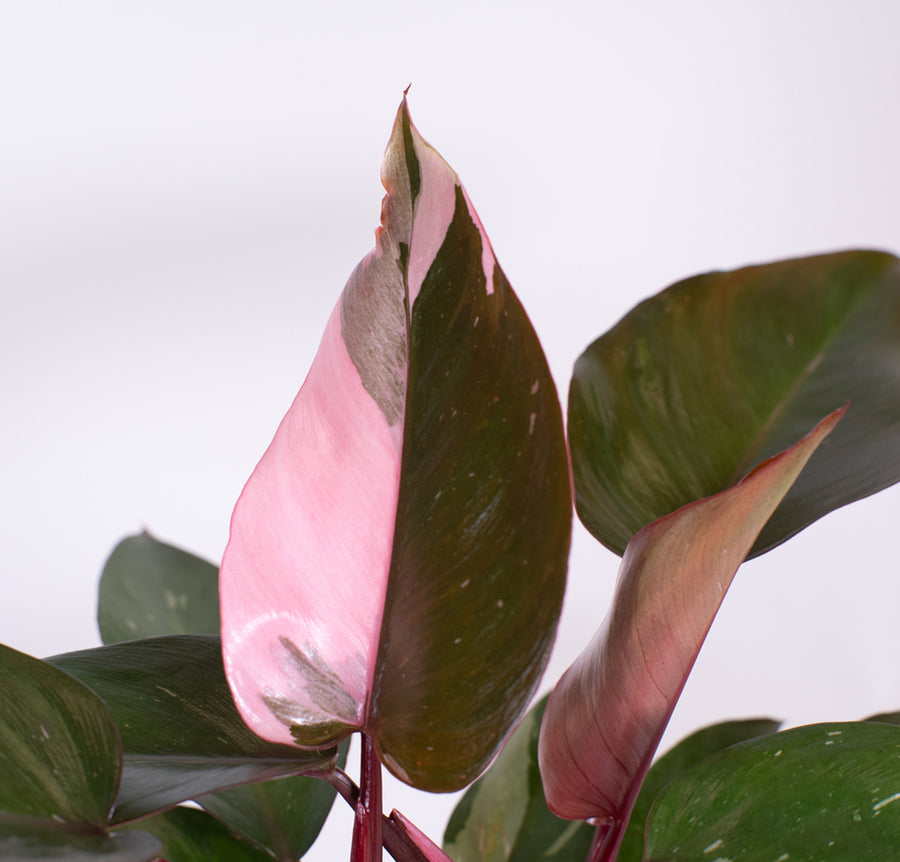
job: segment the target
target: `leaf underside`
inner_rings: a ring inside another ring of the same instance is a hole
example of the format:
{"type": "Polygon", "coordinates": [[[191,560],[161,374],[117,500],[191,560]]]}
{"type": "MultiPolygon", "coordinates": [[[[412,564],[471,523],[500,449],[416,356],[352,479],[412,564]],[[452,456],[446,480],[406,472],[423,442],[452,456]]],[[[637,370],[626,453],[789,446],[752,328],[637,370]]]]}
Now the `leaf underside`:
{"type": "Polygon", "coordinates": [[[610,614],[588,647],[562,677],[550,697],[540,732],[539,761],[548,803],[557,814],[571,819],[592,819],[607,824],[601,859],[613,859],[641,784],[672,711],[727,588],[761,528],[811,456],[843,416],[838,410],[792,447],[766,462],[733,488],[684,507],[639,531],[629,544],[621,564],[618,583],[610,614]]]}

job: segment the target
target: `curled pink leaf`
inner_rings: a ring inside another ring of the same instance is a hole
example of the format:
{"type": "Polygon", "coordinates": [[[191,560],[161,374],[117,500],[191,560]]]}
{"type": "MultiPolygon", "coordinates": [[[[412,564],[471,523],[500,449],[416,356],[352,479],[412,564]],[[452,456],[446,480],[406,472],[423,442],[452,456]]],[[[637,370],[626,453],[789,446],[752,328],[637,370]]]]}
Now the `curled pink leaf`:
{"type": "Polygon", "coordinates": [[[551,695],[544,715],[539,744],[539,761],[548,806],[561,817],[596,821],[602,827],[595,860],[612,860],[641,783],[684,684],[727,589],[758,534],[811,455],[844,413],[841,409],[829,415],[793,447],[764,462],[732,488],[686,506],[650,524],[632,537],[622,559],[614,601],[609,615],[590,644],[563,676],[551,695]]]}

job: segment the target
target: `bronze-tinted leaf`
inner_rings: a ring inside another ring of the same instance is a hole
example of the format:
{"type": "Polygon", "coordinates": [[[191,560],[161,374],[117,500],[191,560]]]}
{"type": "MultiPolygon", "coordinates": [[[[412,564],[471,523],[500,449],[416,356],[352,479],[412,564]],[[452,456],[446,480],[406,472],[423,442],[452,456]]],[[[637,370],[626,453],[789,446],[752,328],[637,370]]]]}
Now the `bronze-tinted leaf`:
{"type": "Polygon", "coordinates": [[[637,306],[582,354],[576,365],[569,394],[569,431],[579,518],[600,541],[620,555],[637,530],[687,503],[732,486],[755,466],[793,443],[824,415],[850,401],[846,418],[817,453],[761,532],[750,557],[775,546],[831,510],[887,487],[900,479],[900,260],[877,251],[850,251],[702,275],[679,282],[637,306]]]}

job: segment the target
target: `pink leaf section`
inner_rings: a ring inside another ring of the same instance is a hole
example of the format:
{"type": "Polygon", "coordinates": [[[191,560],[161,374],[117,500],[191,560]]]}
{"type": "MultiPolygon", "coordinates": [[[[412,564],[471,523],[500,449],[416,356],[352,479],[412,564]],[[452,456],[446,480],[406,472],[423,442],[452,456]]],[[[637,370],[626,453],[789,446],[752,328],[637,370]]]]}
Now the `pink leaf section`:
{"type": "MultiPolygon", "coordinates": [[[[425,278],[444,241],[455,213],[457,187],[462,187],[457,175],[437,152],[418,135],[412,126],[415,152],[421,166],[421,186],[415,201],[415,210],[408,278],[410,305],[415,302],[425,278]]],[[[493,294],[493,274],[496,261],[490,242],[467,193],[463,189],[463,193],[471,219],[478,228],[482,241],[482,266],[487,283],[485,292],[493,294]]]]}
{"type": "Polygon", "coordinates": [[[222,629],[226,672],[242,717],[257,734],[272,741],[293,742],[292,728],[308,727],[308,736],[297,740],[313,745],[331,743],[335,724],[353,728],[363,723],[362,709],[371,680],[372,635],[379,630],[391,551],[400,467],[399,441],[379,407],[365,389],[341,337],[339,306],[330,317],[318,354],[302,388],[238,501],[221,573],[222,629]]]}
{"type": "Polygon", "coordinates": [[[551,696],[544,715],[539,745],[539,764],[549,807],[561,817],[596,821],[600,827],[592,859],[613,860],[638,791],[675,704],[728,587],[765,523],[815,450],[844,413],[845,408],[829,415],[796,445],[760,465],[736,486],[684,507],[642,529],[631,540],[622,559],[614,602],[609,615],[588,647],[562,677],[551,696]]]}
{"type": "MultiPolygon", "coordinates": [[[[459,178],[437,153],[422,139],[410,121],[405,100],[400,106],[382,166],[382,181],[386,190],[375,248],[354,270],[330,319],[309,375],[236,503],[220,575],[223,659],[235,702],[248,726],[265,739],[313,748],[328,746],[355,730],[365,729],[390,569],[400,480],[409,362],[408,336],[413,305],[453,218],[459,178]]],[[[484,233],[482,259],[490,292],[494,268],[493,252],[484,233]]]]}
{"type": "Polygon", "coordinates": [[[266,739],[312,747],[326,746],[364,725],[367,696],[371,685],[389,571],[399,486],[407,369],[407,319],[403,243],[408,247],[412,221],[411,189],[404,156],[403,103],[381,169],[386,192],[374,250],[355,268],[328,323],[317,355],[301,389],[243,491],[235,509],[220,575],[223,653],[226,672],[239,711],[251,729],[266,739]]]}
{"type": "Polygon", "coordinates": [[[411,862],[453,862],[447,854],[401,813],[394,808],[390,816],[389,822],[392,827],[396,828],[404,843],[398,840],[393,842],[390,850],[397,860],[407,859],[411,862]]]}

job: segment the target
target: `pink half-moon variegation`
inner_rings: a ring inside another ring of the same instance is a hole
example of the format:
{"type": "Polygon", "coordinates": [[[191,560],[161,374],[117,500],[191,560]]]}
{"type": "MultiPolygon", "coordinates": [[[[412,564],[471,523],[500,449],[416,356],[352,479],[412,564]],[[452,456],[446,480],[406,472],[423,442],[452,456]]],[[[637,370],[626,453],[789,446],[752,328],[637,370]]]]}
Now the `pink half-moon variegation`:
{"type": "Polygon", "coordinates": [[[414,236],[409,253],[419,284],[452,215],[455,175],[432,149],[412,138],[419,157],[433,155],[425,184],[426,204],[418,214],[418,244],[402,147],[404,143],[399,113],[381,172],[386,192],[374,250],[358,265],[334,309],[309,374],[237,503],[221,572],[223,650],[227,675],[239,710],[250,727],[265,739],[315,745],[333,742],[338,725],[352,730],[363,725],[366,696],[370,688],[390,563],[400,477],[406,381],[406,288],[399,244],[414,236]]]}
{"type": "Polygon", "coordinates": [[[220,576],[223,654],[226,672],[239,712],[252,730],[266,739],[314,748],[328,746],[356,729],[375,736],[381,760],[406,781],[448,789],[469,781],[490,758],[526,704],[546,662],[562,598],[570,523],[569,479],[558,399],[537,339],[498,265],[480,222],[455,173],[415,130],[403,101],[381,168],[386,193],[374,249],[354,270],[330,318],[306,380],[237,502],[220,576]],[[483,655],[490,654],[497,682],[485,685],[483,655]],[[472,707],[472,730],[459,716],[472,707]]]}
{"type": "Polygon", "coordinates": [[[330,317],[318,354],[302,388],[242,494],[233,517],[231,538],[222,564],[221,587],[224,656],[229,681],[242,717],[257,734],[272,741],[292,741],[291,728],[323,726],[323,740],[312,734],[310,744],[331,739],[334,724],[358,728],[372,673],[372,632],[379,630],[389,565],[399,477],[402,413],[391,425],[377,403],[366,391],[341,335],[341,304],[330,317]],[[348,578],[348,572],[365,572],[367,577],[348,578]]]}

